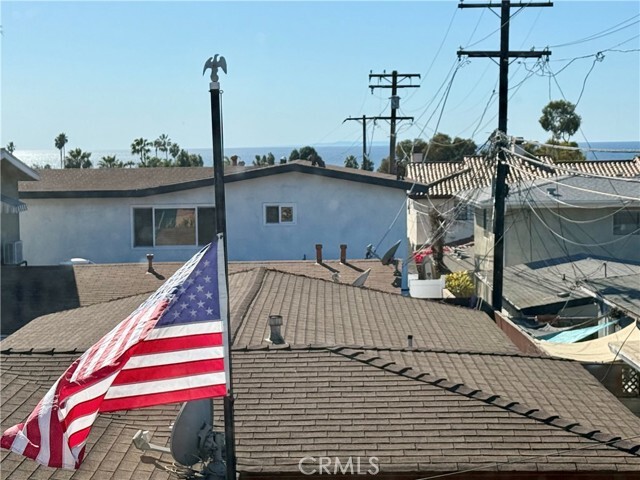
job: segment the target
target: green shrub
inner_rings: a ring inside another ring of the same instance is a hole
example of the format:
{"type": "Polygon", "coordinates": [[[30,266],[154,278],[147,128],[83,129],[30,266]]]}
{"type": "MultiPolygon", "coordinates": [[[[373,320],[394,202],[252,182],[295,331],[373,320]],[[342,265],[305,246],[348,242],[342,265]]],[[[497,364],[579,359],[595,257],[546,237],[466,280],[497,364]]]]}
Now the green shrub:
{"type": "Polygon", "coordinates": [[[467,271],[460,271],[447,275],[446,279],[445,286],[455,297],[471,297],[475,292],[474,285],[467,271]]]}

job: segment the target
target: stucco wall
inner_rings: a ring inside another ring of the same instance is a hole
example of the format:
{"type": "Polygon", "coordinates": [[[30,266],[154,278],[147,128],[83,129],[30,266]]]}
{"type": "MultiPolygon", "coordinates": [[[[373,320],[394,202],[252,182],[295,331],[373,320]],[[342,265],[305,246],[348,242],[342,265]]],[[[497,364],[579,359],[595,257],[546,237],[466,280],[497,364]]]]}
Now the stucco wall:
{"type": "MultiPolygon", "coordinates": [[[[405,192],[402,190],[300,173],[287,173],[226,184],[226,201],[229,256],[231,260],[278,260],[315,258],[315,243],[323,244],[324,259],[339,258],[339,244],[347,243],[349,258],[363,258],[367,244],[377,245],[393,223],[391,229],[377,249],[382,253],[398,239],[404,240],[399,252],[406,252],[406,216],[404,210],[405,192]],[[265,225],[263,215],[264,203],[295,204],[295,225],[265,225]]],[[[30,265],[56,264],[74,257],[87,258],[97,263],[143,262],[147,253],[154,253],[156,261],[183,261],[193,255],[198,247],[132,247],[132,206],[201,206],[213,204],[213,188],[201,188],[143,198],[23,199],[30,209],[20,218],[25,256],[30,265]]]]}
{"type": "MultiPolygon", "coordinates": [[[[507,212],[505,216],[505,266],[514,265],[533,261],[564,257],[578,254],[611,257],[624,261],[640,261],[640,235],[619,236],[613,235],[613,215],[619,208],[556,209],[552,210],[538,209],[535,214],[531,211],[519,209],[507,212]]],[[[475,255],[482,259],[486,257],[486,261],[480,269],[491,269],[493,243],[492,224],[488,225],[489,231],[483,229],[477,220],[482,210],[476,210],[475,241],[475,255]]]]}
{"type": "Polygon", "coordinates": [[[455,199],[424,199],[416,200],[408,199],[409,205],[407,212],[407,228],[409,241],[415,250],[428,242],[430,243],[433,237],[429,219],[429,211],[435,207],[439,212],[444,213],[446,217],[450,222],[445,237],[445,243],[455,242],[455,241],[470,237],[474,234],[473,214],[470,210],[467,220],[457,220],[453,219],[456,203],[455,199]]]}

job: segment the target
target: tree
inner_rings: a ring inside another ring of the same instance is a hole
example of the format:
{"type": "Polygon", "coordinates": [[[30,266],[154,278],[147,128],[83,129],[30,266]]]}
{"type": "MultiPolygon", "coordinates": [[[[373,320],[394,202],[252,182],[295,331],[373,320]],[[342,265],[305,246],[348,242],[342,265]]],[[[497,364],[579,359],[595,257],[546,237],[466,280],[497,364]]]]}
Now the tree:
{"type": "Polygon", "coordinates": [[[420,139],[415,139],[413,140],[404,140],[400,142],[396,145],[396,159],[399,161],[411,162],[413,159],[413,154],[420,154],[424,155],[427,149],[428,145],[424,140],[420,139]]]}
{"type": "Polygon", "coordinates": [[[157,143],[158,141],[158,148],[161,152],[165,153],[165,161],[168,161],[168,153],[170,146],[171,148],[172,143],[168,135],[166,134],[161,134],[156,141],[157,143]]]}
{"type": "Polygon", "coordinates": [[[92,163],[90,159],[91,153],[82,151],[80,148],[76,148],[71,150],[65,158],[65,168],[82,168],[84,169],[92,167],[92,163]]]}
{"type": "Polygon", "coordinates": [[[362,170],[369,171],[373,171],[374,169],[374,162],[370,161],[368,155],[366,155],[363,159],[361,167],[362,170]]]}
{"type": "Polygon", "coordinates": [[[275,157],[272,152],[270,152],[267,154],[266,161],[267,165],[271,165],[270,166],[275,164],[275,157]]]}
{"type": "Polygon", "coordinates": [[[315,159],[319,159],[322,160],[322,159],[318,154],[314,147],[308,146],[303,146],[299,151],[299,159],[304,160],[311,160],[310,157],[313,156],[317,158],[315,159]]]}
{"type": "Polygon", "coordinates": [[[65,146],[68,142],[68,138],[65,133],[60,133],[54,140],[54,144],[56,148],[60,150],[60,168],[64,167],[65,150],[65,146]]]}
{"type": "Polygon", "coordinates": [[[175,161],[181,150],[178,144],[176,143],[172,143],[169,148],[169,153],[175,161]]]}
{"type": "Polygon", "coordinates": [[[297,160],[301,158],[300,155],[299,151],[297,149],[293,149],[289,156],[289,161],[293,161],[297,160]]]}
{"type": "Polygon", "coordinates": [[[180,167],[203,167],[203,160],[201,155],[195,154],[190,154],[185,150],[181,150],[177,156],[175,162],[175,166],[180,167]]]}
{"type": "Polygon", "coordinates": [[[15,150],[15,146],[13,141],[10,141],[7,145],[6,150],[10,153],[12,154],[15,150]]]}
{"type": "Polygon", "coordinates": [[[551,132],[553,140],[568,142],[570,137],[579,129],[581,122],[581,117],[575,111],[575,105],[570,102],[563,100],[556,100],[548,103],[542,110],[542,115],[539,120],[541,126],[546,132],[551,132]]]}
{"type": "Polygon", "coordinates": [[[134,155],[140,155],[140,166],[147,166],[148,155],[150,152],[151,143],[148,139],[142,138],[135,139],[131,145],[131,153],[134,155]]]}
{"type": "Polygon", "coordinates": [[[451,162],[462,161],[465,155],[471,155],[476,154],[477,146],[473,140],[456,137],[452,140],[450,136],[442,133],[437,133],[429,140],[428,148],[425,161],[434,162],[451,162]]]}
{"type": "Polygon", "coordinates": [[[382,173],[390,173],[389,157],[385,157],[381,162],[380,166],[378,167],[377,172],[382,173]]]}
{"type": "Polygon", "coordinates": [[[117,159],[115,155],[111,155],[113,156],[103,156],[99,162],[98,165],[99,168],[123,168],[124,166],[123,162],[117,159]]]}
{"type": "Polygon", "coordinates": [[[585,161],[586,158],[582,151],[578,150],[579,146],[576,142],[559,142],[552,138],[547,141],[547,145],[540,146],[528,143],[523,145],[524,149],[531,154],[539,157],[543,157],[545,156],[553,158],[554,162],[574,162],[585,161]],[[555,146],[564,147],[571,147],[571,149],[559,148],[555,148],[555,146]]]}
{"type": "Polygon", "coordinates": [[[358,169],[359,165],[355,156],[351,155],[349,155],[349,156],[345,158],[344,165],[345,167],[350,168],[358,169]]]}

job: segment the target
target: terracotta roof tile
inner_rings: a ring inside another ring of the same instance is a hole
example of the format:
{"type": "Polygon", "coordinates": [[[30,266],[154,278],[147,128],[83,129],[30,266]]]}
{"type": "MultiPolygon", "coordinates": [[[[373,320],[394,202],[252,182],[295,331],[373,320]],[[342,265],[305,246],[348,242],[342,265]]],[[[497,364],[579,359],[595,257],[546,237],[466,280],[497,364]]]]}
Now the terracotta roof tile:
{"type": "MultiPolygon", "coordinates": [[[[419,182],[427,184],[430,197],[451,197],[461,192],[490,185],[494,175],[494,164],[481,156],[468,156],[461,162],[433,162],[411,163],[407,164],[407,178],[419,182]]],[[[550,157],[541,157],[541,161],[551,166],[556,165],[560,168],[575,170],[588,174],[616,177],[635,177],[640,176],[640,157],[626,161],[600,161],[566,162],[555,164],[550,157]]],[[[513,183],[523,180],[531,180],[538,177],[548,178],[553,175],[561,175],[567,173],[561,170],[552,173],[524,161],[518,157],[512,155],[508,160],[518,168],[512,168],[507,179],[507,183],[513,183]]]]}

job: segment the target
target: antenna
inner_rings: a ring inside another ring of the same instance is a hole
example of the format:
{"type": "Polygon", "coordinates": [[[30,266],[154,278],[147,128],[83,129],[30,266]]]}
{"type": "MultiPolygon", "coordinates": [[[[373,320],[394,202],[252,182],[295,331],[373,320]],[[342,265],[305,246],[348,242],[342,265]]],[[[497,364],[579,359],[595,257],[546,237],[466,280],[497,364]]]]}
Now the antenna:
{"type": "Polygon", "coordinates": [[[204,462],[210,454],[203,452],[204,440],[208,433],[212,432],[213,410],[211,399],[203,399],[183,403],[172,429],[170,441],[170,451],[174,459],[183,466],[191,466],[199,462],[204,462]]]}
{"type": "Polygon", "coordinates": [[[365,271],[365,272],[358,276],[354,282],[352,284],[353,286],[360,287],[364,286],[365,283],[370,273],[371,269],[370,268],[365,271]]]}

